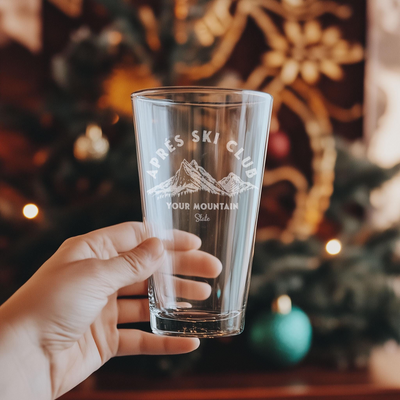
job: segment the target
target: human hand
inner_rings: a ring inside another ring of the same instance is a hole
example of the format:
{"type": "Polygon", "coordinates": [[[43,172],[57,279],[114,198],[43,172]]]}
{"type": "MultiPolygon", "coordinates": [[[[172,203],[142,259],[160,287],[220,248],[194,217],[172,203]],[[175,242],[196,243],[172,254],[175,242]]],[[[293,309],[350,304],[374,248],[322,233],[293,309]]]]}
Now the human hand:
{"type": "MultiPolygon", "coordinates": [[[[193,351],[199,346],[199,339],[160,336],[134,329],[118,329],[117,324],[145,321],[149,319],[148,299],[127,299],[120,296],[134,296],[147,294],[147,279],[153,272],[162,267],[167,251],[172,251],[182,274],[207,277],[217,277],[221,270],[220,261],[208,254],[197,250],[202,243],[198,237],[182,231],[174,231],[175,249],[165,249],[161,241],[155,238],[146,240],[142,223],[131,222],[114,226],[69,239],[58,250],[36,273],[31,279],[4,304],[0,308],[0,388],[5,389],[6,399],[52,399],[60,396],[78,384],[113,356],[143,354],[175,354],[193,351]]],[[[185,291],[185,281],[179,287],[189,299],[206,299],[210,292],[206,283],[189,281],[185,291]]]]}

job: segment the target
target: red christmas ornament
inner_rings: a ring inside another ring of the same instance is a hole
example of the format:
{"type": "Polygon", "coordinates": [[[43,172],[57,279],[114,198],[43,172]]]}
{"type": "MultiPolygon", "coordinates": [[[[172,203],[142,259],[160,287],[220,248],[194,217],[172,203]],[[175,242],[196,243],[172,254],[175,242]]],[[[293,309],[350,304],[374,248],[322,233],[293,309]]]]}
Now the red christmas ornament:
{"type": "Polygon", "coordinates": [[[291,149],[291,145],[290,140],[288,136],[285,132],[279,130],[277,131],[271,131],[269,138],[268,151],[268,155],[276,159],[281,159],[286,158],[289,154],[291,149]]]}

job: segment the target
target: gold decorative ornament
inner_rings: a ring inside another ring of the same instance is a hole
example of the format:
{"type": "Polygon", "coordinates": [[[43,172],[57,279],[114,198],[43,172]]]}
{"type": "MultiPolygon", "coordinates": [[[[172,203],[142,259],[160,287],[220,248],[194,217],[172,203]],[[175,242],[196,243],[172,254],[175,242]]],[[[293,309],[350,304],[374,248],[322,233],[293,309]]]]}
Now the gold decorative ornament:
{"type": "Polygon", "coordinates": [[[363,47],[357,43],[350,43],[343,38],[338,26],[330,26],[323,29],[318,18],[326,14],[331,14],[340,19],[350,18],[352,14],[351,7],[332,1],[306,0],[258,0],[246,1],[218,0],[211,3],[205,15],[195,23],[198,40],[204,46],[215,45],[209,61],[202,64],[187,65],[179,64],[176,70],[192,82],[213,76],[224,67],[242,36],[251,18],[261,31],[269,48],[260,58],[260,63],[249,75],[245,82],[237,80],[239,87],[265,91],[274,96],[273,121],[278,121],[280,110],[283,104],[301,119],[313,153],[312,168],[312,183],[310,187],[304,175],[292,167],[284,167],[265,172],[264,185],[267,186],[280,180],[290,181],[297,190],[296,200],[296,208],[287,226],[283,231],[275,227],[263,227],[258,230],[258,240],[276,237],[288,242],[296,238],[305,239],[315,232],[329,203],[333,188],[336,154],[330,118],[335,118],[342,121],[350,121],[361,117],[361,106],[357,104],[347,110],[330,103],[316,86],[320,76],[324,75],[338,82],[344,78],[343,65],[360,62],[363,58],[363,47]],[[283,23],[279,25],[273,15],[283,18],[283,23]],[[224,25],[217,24],[221,20],[225,21],[224,25]],[[214,21],[213,25],[206,21],[214,21]]]}
{"type": "Polygon", "coordinates": [[[119,114],[127,116],[131,116],[132,112],[131,104],[129,100],[132,92],[151,87],[156,87],[160,86],[160,82],[151,73],[150,69],[145,65],[122,64],[116,67],[103,85],[104,89],[104,94],[100,99],[100,105],[102,108],[111,107],[119,114]]]}
{"type": "Polygon", "coordinates": [[[161,43],[159,38],[157,22],[156,18],[152,9],[148,6],[143,6],[139,8],[139,17],[142,23],[146,30],[146,39],[147,43],[152,51],[157,51],[161,48],[161,43]]]}
{"type": "Polygon", "coordinates": [[[80,16],[82,12],[83,0],[49,0],[66,14],[71,17],[75,18],[80,16]]]}
{"type": "MultiPolygon", "coordinates": [[[[261,32],[269,49],[260,56],[260,62],[245,80],[224,70],[220,80],[225,85],[269,92],[274,98],[272,125],[278,130],[280,113],[282,105],[298,116],[302,122],[313,154],[311,184],[301,172],[290,166],[265,171],[264,185],[268,186],[280,180],[290,182],[297,190],[295,197],[296,207],[285,230],[276,227],[263,227],[258,230],[258,241],[274,237],[287,242],[296,239],[305,239],[315,232],[328,206],[333,187],[336,155],[331,118],[347,123],[361,117],[362,108],[360,104],[355,104],[347,110],[329,102],[316,85],[322,75],[334,81],[342,81],[345,75],[344,65],[362,61],[364,52],[360,43],[351,43],[344,39],[340,27],[332,25],[322,29],[319,18],[328,14],[342,20],[352,17],[352,8],[336,1],[303,0],[216,0],[207,2],[205,14],[196,20],[190,19],[190,0],[174,0],[174,34],[177,44],[187,43],[189,30],[193,32],[202,47],[212,47],[209,60],[203,63],[186,64],[182,61],[175,64],[175,72],[185,83],[195,83],[219,74],[232,55],[248,24],[251,19],[261,32]]],[[[115,70],[111,77],[106,83],[106,95],[104,101],[118,110],[131,114],[130,105],[124,100],[129,93],[121,93],[129,86],[126,82],[138,82],[136,89],[159,85],[147,70],[142,72],[143,80],[134,68],[128,69],[123,67],[115,70]]],[[[145,5],[139,14],[146,30],[146,39],[150,48],[157,49],[159,39],[154,16],[145,5]]]]}
{"type": "Polygon", "coordinates": [[[283,82],[288,85],[294,82],[299,74],[306,83],[313,85],[319,80],[321,73],[333,80],[341,80],[343,77],[343,70],[340,65],[345,64],[358,62],[363,59],[363,50],[360,44],[356,44],[352,45],[341,38],[341,33],[338,27],[331,26],[323,31],[319,22],[315,20],[311,20],[306,22],[303,27],[298,22],[292,21],[286,21],[283,25],[286,36],[282,36],[277,40],[271,40],[270,44],[273,50],[266,52],[262,58],[262,64],[266,67],[265,72],[270,68],[278,68],[283,82]]]}

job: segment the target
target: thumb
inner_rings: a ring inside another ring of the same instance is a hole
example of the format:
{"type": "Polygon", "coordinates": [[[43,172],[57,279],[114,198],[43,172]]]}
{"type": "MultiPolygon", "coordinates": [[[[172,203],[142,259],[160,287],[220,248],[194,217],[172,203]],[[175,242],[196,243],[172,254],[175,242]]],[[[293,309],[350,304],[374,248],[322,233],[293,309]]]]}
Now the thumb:
{"type": "Polygon", "coordinates": [[[162,266],[164,259],[164,247],[161,241],[156,238],[149,238],[133,249],[108,260],[104,260],[105,266],[105,277],[109,286],[114,290],[114,292],[125,286],[135,283],[144,281],[153,274],[156,270],[162,266]]]}

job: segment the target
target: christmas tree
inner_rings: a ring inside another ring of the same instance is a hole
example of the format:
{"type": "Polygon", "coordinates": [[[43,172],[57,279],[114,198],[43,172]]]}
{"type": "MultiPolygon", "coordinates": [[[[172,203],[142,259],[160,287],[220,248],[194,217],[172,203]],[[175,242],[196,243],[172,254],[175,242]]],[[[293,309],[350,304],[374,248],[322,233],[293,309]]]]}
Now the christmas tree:
{"type": "Polygon", "coordinates": [[[399,261],[399,227],[395,226],[385,231],[375,231],[369,222],[368,214],[372,208],[370,201],[372,191],[397,174],[400,169],[400,164],[388,169],[383,169],[369,162],[365,156],[354,155],[349,144],[338,139],[334,189],[329,207],[325,214],[319,231],[307,240],[295,241],[287,244],[274,240],[258,243],[255,253],[250,306],[257,310],[264,304],[272,304],[274,299],[282,295],[289,295],[294,303],[305,311],[311,320],[314,333],[313,353],[316,359],[322,359],[342,368],[366,365],[371,347],[390,339],[400,340],[400,322],[397,310],[400,303],[397,280],[399,261]]]}

